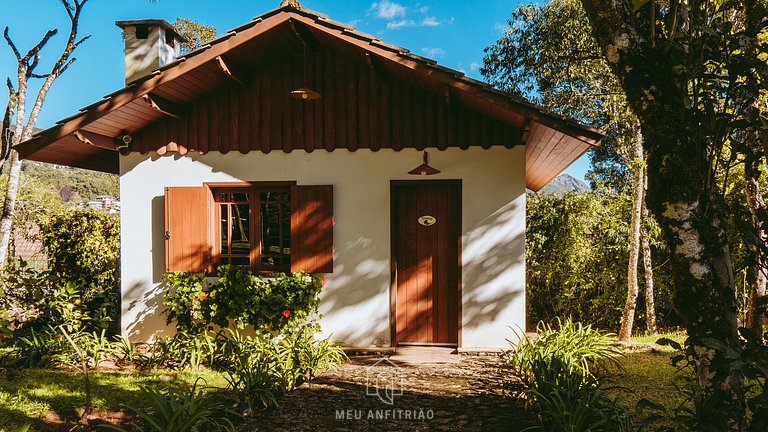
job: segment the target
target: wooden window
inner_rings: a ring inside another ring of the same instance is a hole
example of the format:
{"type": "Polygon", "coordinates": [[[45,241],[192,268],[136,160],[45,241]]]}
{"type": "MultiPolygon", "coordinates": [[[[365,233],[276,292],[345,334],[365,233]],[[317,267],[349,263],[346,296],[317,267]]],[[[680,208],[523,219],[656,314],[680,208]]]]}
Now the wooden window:
{"type": "Polygon", "coordinates": [[[301,186],[258,184],[216,184],[210,186],[175,188],[166,188],[166,271],[212,271],[217,264],[228,264],[252,268],[257,271],[272,272],[306,271],[312,273],[332,273],[333,267],[333,186],[301,186]]]}
{"type": "Polygon", "coordinates": [[[212,190],[216,203],[217,225],[215,250],[218,260],[217,264],[228,264],[249,267],[259,271],[271,271],[288,272],[291,268],[290,235],[290,188],[286,186],[260,186],[242,187],[217,187],[212,190]]]}

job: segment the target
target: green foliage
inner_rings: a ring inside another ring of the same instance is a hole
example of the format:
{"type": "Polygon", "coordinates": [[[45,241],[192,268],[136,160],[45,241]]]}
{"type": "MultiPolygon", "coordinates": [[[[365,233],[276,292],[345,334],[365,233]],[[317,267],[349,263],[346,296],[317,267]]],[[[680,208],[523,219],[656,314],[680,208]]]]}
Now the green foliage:
{"type": "Polygon", "coordinates": [[[166,294],[163,302],[168,323],[175,323],[178,331],[193,334],[198,334],[211,329],[212,324],[224,328],[234,326],[241,329],[249,326],[261,330],[278,331],[289,328],[293,328],[307,320],[310,315],[317,312],[319,300],[318,296],[323,287],[322,278],[299,272],[289,276],[278,274],[271,278],[265,278],[255,275],[247,270],[229,266],[221,266],[218,270],[218,280],[214,283],[205,283],[204,275],[186,272],[166,274],[162,281],[171,288],[166,294]]]}
{"type": "MultiPolygon", "coordinates": [[[[550,321],[557,317],[573,316],[574,320],[586,322],[603,329],[616,329],[619,325],[626,296],[628,255],[629,242],[627,237],[630,206],[630,200],[627,195],[605,191],[582,193],[552,194],[529,194],[527,200],[526,255],[528,322],[550,321]]],[[[660,326],[674,326],[680,322],[672,309],[670,269],[658,264],[654,270],[656,310],[660,326]]],[[[637,326],[642,325],[644,316],[640,315],[636,321],[637,326]]]]}
{"type": "Polygon", "coordinates": [[[142,399],[147,407],[128,407],[134,414],[130,428],[125,428],[106,426],[111,429],[123,432],[201,432],[234,431],[234,425],[230,419],[236,414],[228,409],[220,395],[205,393],[196,380],[191,389],[179,391],[173,389],[164,391],[145,387],[141,387],[142,399]]]}
{"type": "Polygon", "coordinates": [[[100,195],[119,196],[119,179],[117,175],[97,172],[88,170],[58,166],[39,162],[24,161],[22,167],[22,184],[30,184],[34,183],[46,187],[61,199],[61,203],[78,203],[86,201],[100,195]]]}
{"type": "Polygon", "coordinates": [[[307,323],[277,339],[268,333],[258,333],[252,336],[245,336],[236,330],[228,330],[229,336],[223,345],[222,362],[221,367],[226,374],[227,380],[238,401],[240,411],[246,414],[252,414],[275,405],[282,396],[302,383],[313,379],[317,372],[338,367],[346,360],[346,356],[340,348],[332,345],[330,338],[318,340],[316,334],[320,327],[314,323],[307,323]]]}
{"type": "Polygon", "coordinates": [[[718,431],[719,418],[718,409],[723,405],[722,394],[708,392],[702,385],[701,379],[708,375],[713,363],[724,363],[729,369],[742,373],[746,383],[745,395],[748,412],[748,431],[753,432],[768,430],[768,348],[761,338],[755,336],[749,329],[740,329],[740,347],[734,349],[714,339],[708,338],[696,343],[689,337],[682,344],[674,340],[663,338],[656,343],[672,347],[676,352],[670,361],[677,370],[676,379],[676,388],[683,401],[675,406],[667,406],[648,398],[640,400],[638,404],[638,412],[646,414],[642,423],[647,426],[660,425],[653,430],[664,432],[691,431],[718,431]],[[700,353],[707,351],[708,362],[699,361],[700,353]]]}
{"type": "Polygon", "coordinates": [[[538,327],[538,339],[531,341],[523,334],[518,334],[519,341],[512,351],[506,352],[504,368],[515,374],[518,379],[508,381],[506,388],[512,396],[522,396],[531,400],[539,418],[539,424],[534,430],[557,432],[564,431],[632,431],[633,427],[631,416],[603,387],[600,375],[612,368],[619,368],[621,352],[611,346],[610,339],[598,331],[569,319],[559,322],[559,330],[541,322],[538,327]]]}
{"type": "Polygon", "coordinates": [[[613,347],[608,336],[593,328],[568,318],[562,321],[558,319],[556,328],[541,321],[537,327],[537,338],[532,341],[523,334],[517,334],[519,341],[514,350],[506,353],[505,365],[518,371],[526,387],[531,387],[533,382],[538,378],[536,366],[539,362],[555,361],[570,372],[578,373],[586,377],[595,378],[612,368],[620,368],[619,358],[623,355],[619,350],[613,347]]]}
{"type": "Polygon", "coordinates": [[[42,240],[46,248],[49,259],[49,266],[53,276],[59,283],[76,284],[81,288],[82,301],[94,320],[101,322],[111,321],[116,326],[119,311],[117,309],[119,294],[119,217],[90,210],[74,210],[52,216],[41,223],[42,240]]]}
{"type": "Polygon", "coordinates": [[[572,369],[556,357],[547,361],[538,361],[534,363],[534,373],[536,380],[529,393],[535,398],[539,421],[539,425],[529,429],[549,432],[578,431],[628,432],[634,430],[634,425],[628,410],[621,405],[617,399],[609,395],[597,379],[572,369]]]}
{"type": "Polygon", "coordinates": [[[130,341],[130,339],[122,335],[117,335],[113,336],[112,351],[115,358],[118,362],[125,364],[135,363],[141,354],[139,350],[139,347],[145,344],[134,343],[130,341]]]}
{"type": "Polygon", "coordinates": [[[207,24],[203,24],[184,18],[177,18],[175,22],[172,25],[175,30],[182,36],[186,38],[188,42],[183,42],[181,45],[182,54],[203,46],[212,40],[216,37],[216,28],[207,24]]]}

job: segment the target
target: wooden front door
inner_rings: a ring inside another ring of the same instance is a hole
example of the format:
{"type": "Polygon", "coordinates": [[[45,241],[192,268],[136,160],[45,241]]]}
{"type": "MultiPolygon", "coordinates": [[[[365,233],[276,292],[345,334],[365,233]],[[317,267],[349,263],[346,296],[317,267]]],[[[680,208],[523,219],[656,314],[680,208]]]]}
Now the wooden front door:
{"type": "Polygon", "coordinates": [[[459,324],[460,306],[459,299],[461,211],[461,182],[395,182],[392,188],[393,305],[395,310],[393,327],[394,339],[397,344],[455,345],[459,344],[459,324]]]}

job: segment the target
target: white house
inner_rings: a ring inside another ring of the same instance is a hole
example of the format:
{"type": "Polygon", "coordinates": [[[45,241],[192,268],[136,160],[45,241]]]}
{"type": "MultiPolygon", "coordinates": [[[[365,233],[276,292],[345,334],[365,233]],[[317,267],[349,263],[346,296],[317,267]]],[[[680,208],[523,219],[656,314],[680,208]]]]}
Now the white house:
{"type": "Polygon", "coordinates": [[[159,282],[164,272],[186,270],[215,272],[217,263],[239,264],[261,272],[302,270],[326,274],[328,284],[321,297],[322,327],[349,347],[387,347],[408,344],[457,346],[462,349],[501,347],[510,335],[508,326],[525,326],[525,189],[538,190],[602,138],[599,132],[547,112],[436,63],[299,6],[289,5],[266,13],[197,50],[175,59],[181,37],[163,20],[121,21],[126,47],[126,86],[18,146],[23,158],[120,174],[122,255],[122,330],[133,339],[146,339],[167,330],[160,312],[163,292],[159,282]]]}

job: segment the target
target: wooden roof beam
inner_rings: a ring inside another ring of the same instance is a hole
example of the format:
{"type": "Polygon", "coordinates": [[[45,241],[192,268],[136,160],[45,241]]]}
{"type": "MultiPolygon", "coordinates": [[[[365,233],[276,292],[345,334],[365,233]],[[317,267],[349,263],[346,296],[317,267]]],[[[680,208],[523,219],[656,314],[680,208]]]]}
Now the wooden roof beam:
{"type": "Polygon", "coordinates": [[[365,59],[366,63],[371,70],[373,70],[381,81],[386,81],[389,75],[388,74],[384,67],[379,60],[375,56],[370,53],[366,52],[365,55],[365,59]]]}
{"type": "Polygon", "coordinates": [[[296,20],[290,18],[289,22],[291,30],[301,43],[309,50],[314,52],[320,50],[321,44],[315,36],[311,32],[309,29],[300,23],[297,24],[296,20]]]}
{"type": "Polygon", "coordinates": [[[518,139],[516,144],[525,146],[530,134],[530,127],[531,121],[530,117],[526,117],[522,125],[518,131],[518,139]]]}
{"type": "Polygon", "coordinates": [[[73,135],[76,139],[85,144],[87,144],[95,147],[112,151],[117,151],[115,143],[115,139],[102,135],[80,129],[74,132],[73,135]]]}
{"type": "Polygon", "coordinates": [[[243,71],[230,62],[224,59],[223,56],[217,56],[215,59],[216,62],[220,71],[224,73],[228,78],[244,87],[247,86],[250,81],[249,76],[243,71]]]}
{"type": "Polygon", "coordinates": [[[152,93],[149,93],[142,96],[142,100],[151,108],[156,110],[166,115],[179,119],[185,118],[185,110],[182,106],[168,100],[152,93]]]}

